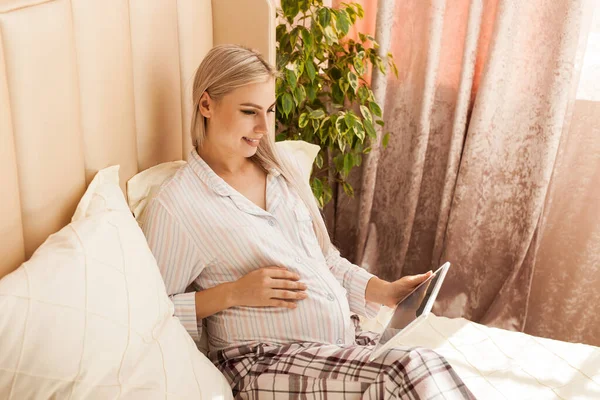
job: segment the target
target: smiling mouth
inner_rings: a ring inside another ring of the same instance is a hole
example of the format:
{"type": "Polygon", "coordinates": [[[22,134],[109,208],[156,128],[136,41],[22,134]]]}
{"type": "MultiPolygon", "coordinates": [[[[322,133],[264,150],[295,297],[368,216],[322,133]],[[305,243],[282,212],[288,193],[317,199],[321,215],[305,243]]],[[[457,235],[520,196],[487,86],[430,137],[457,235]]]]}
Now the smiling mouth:
{"type": "Polygon", "coordinates": [[[261,140],[260,138],[256,139],[249,138],[247,137],[243,137],[244,140],[251,144],[256,144],[261,140]]]}

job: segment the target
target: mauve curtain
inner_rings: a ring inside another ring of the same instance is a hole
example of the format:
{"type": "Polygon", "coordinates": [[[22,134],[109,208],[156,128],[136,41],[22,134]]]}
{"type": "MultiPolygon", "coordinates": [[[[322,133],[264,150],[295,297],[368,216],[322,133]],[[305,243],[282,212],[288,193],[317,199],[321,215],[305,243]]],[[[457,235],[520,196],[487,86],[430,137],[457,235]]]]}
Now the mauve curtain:
{"type": "MultiPolygon", "coordinates": [[[[560,339],[600,345],[600,280],[599,273],[600,235],[600,112],[597,101],[576,100],[576,90],[595,0],[452,0],[403,0],[396,3],[391,50],[398,64],[399,78],[389,77],[385,110],[386,131],[392,131],[392,138],[380,161],[371,221],[377,226],[365,256],[373,273],[391,280],[405,274],[421,273],[449,260],[453,264],[434,310],[437,315],[466,318],[494,326],[560,339]]],[[[357,201],[340,194],[336,206],[335,242],[351,260],[355,253],[357,201]]],[[[358,30],[373,32],[377,1],[362,0],[368,16],[358,30]]],[[[359,171],[351,179],[360,196],[359,171]]]]}

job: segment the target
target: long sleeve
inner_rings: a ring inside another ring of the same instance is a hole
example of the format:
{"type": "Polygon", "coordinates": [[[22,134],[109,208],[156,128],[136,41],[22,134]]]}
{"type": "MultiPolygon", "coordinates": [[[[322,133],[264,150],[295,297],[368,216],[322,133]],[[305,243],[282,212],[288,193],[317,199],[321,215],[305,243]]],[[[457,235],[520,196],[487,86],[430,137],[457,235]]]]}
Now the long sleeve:
{"type": "Polygon", "coordinates": [[[147,239],[150,248],[156,260],[170,298],[174,302],[175,314],[195,342],[199,342],[201,334],[202,320],[196,319],[195,292],[185,292],[187,288],[201,272],[202,266],[199,252],[179,223],[160,201],[154,200],[146,208],[142,224],[142,229],[147,239]]]}
{"type": "Polygon", "coordinates": [[[366,301],[366,289],[368,282],[374,275],[359,266],[353,264],[341,256],[338,250],[332,245],[326,257],[326,262],[330,270],[337,280],[347,291],[349,305],[351,311],[368,318],[374,318],[379,312],[381,305],[373,302],[366,301]]]}

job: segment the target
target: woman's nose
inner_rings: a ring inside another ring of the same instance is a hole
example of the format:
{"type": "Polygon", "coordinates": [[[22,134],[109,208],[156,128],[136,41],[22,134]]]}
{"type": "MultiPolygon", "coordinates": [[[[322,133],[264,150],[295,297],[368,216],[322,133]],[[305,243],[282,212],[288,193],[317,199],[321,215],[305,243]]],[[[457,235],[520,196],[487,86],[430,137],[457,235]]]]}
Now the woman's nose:
{"type": "Polygon", "coordinates": [[[258,133],[267,133],[268,129],[268,124],[266,116],[260,115],[257,119],[257,123],[255,126],[255,132],[258,133]]]}

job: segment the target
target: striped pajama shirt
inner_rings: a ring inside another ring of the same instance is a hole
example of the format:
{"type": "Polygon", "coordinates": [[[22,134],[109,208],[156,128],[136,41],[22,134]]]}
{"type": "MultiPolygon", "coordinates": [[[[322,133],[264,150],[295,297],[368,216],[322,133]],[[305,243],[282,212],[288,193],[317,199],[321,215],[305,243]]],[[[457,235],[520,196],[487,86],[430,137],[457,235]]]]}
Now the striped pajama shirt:
{"type": "Polygon", "coordinates": [[[391,381],[386,380],[385,391],[414,394],[413,398],[444,398],[439,393],[444,390],[452,398],[471,398],[467,389],[441,356],[426,350],[394,350],[384,357],[384,364],[366,363],[369,347],[357,344],[356,328],[351,315],[358,314],[373,318],[381,306],[365,301],[366,284],[373,275],[343,258],[334,247],[325,255],[319,245],[312,227],[311,215],[299,196],[275,168],[267,174],[266,198],[267,210],[263,210],[227,184],[192,150],[187,164],[165,183],[146,208],[141,225],[162,274],[167,290],[175,306],[175,314],[195,341],[199,342],[203,321],[196,317],[195,292],[239,279],[255,269],[273,265],[282,266],[300,275],[300,281],[307,285],[307,298],[298,302],[295,309],[260,307],[233,307],[206,318],[211,359],[229,380],[237,398],[269,398],[294,397],[307,388],[302,398],[335,398],[334,394],[348,389],[348,393],[369,392],[369,382],[379,380],[377,370],[385,375],[395,375],[391,381]],[[266,391],[275,388],[277,396],[265,397],[266,391]],[[382,373],[381,364],[392,369],[382,373]],[[308,361],[311,365],[309,370],[303,367],[308,361]],[[331,395],[322,395],[331,388],[331,395]]]}

